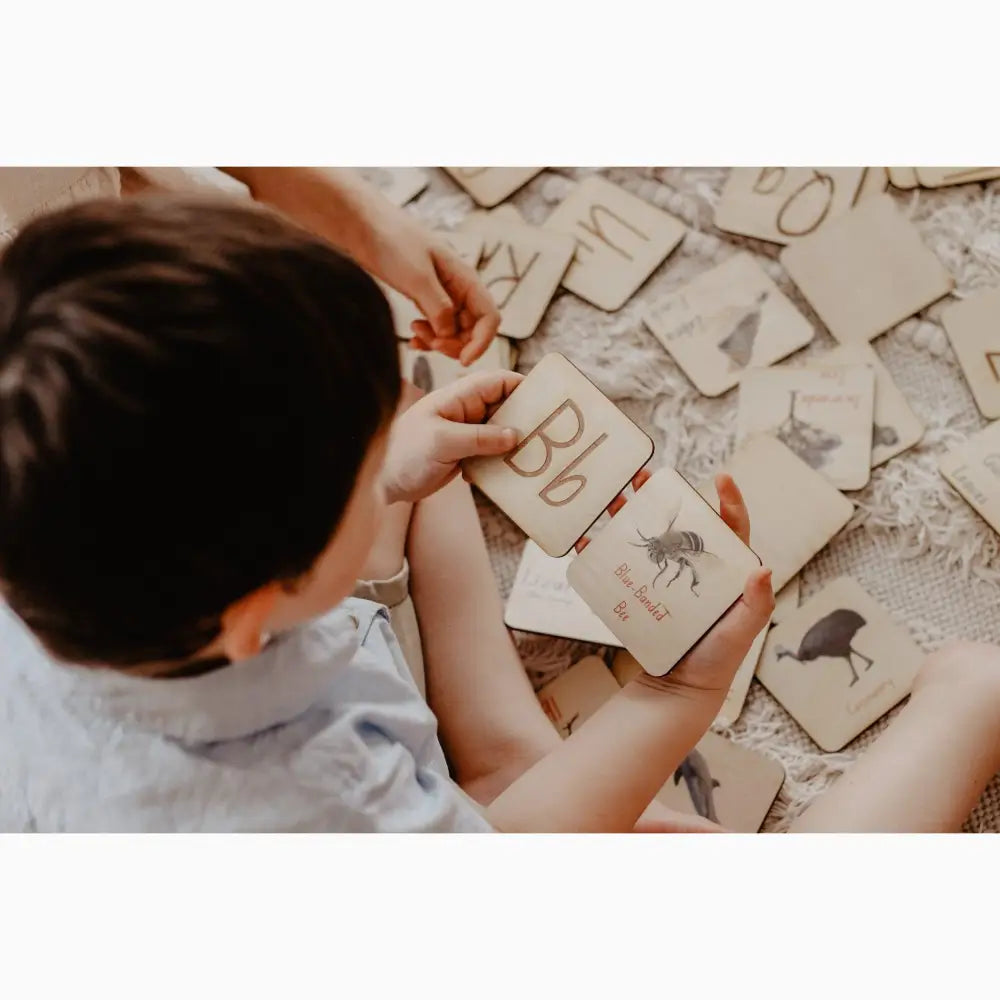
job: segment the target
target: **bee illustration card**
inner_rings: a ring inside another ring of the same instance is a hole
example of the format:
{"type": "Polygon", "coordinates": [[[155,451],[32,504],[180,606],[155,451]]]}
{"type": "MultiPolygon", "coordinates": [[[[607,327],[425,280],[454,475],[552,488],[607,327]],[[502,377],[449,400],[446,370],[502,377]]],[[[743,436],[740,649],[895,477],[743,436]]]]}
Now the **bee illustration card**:
{"type": "Polygon", "coordinates": [[[968,298],[949,306],[942,314],[942,322],[979,409],[985,418],[994,419],[1000,417],[1000,286],[975,293],[968,298]]]}
{"type": "Polygon", "coordinates": [[[572,639],[602,645],[617,647],[622,645],[568,584],[565,574],[573,556],[555,558],[547,555],[529,538],[525,544],[505,610],[504,621],[509,628],[529,632],[572,639]]]}
{"type": "Polygon", "coordinates": [[[931,188],[979,182],[1000,178],[1000,167],[916,167],[915,172],[916,178],[921,186],[931,188]]]}
{"type": "Polygon", "coordinates": [[[798,608],[800,596],[800,577],[796,575],[775,593],[775,606],[772,614],[771,623],[776,624],[782,621],[792,612],[798,608]]]}
{"type": "Polygon", "coordinates": [[[356,170],[368,183],[378,188],[383,195],[398,206],[404,205],[416,197],[429,185],[429,176],[427,172],[417,167],[363,167],[356,170]]]}
{"type": "Polygon", "coordinates": [[[819,359],[819,365],[867,365],[875,372],[874,426],[872,437],[872,449],[871,464],[874,468],[917,444],[923,436],[924,428],[921,422],[894,381],[890,373],[869,343],[840,344],[819,359]]]}
{"type": "Polygon", "coordinates": [[[681,764],[656,798],[669,808],[695,815],[716,823],[731,832],[754,833],[760,829],[784,782],[784,770],[780,763],[761,753],[739,745],[709,731],[681,764]]]}
{"type": "Polygon", "coordinates": [[[845,367],[775,368],[749,371],[741,382],[737,420],[737,444],[756,433],[771,433],[810,466],[843,490],[863,489],[870,477],[872,446],[875,377],[872,368],[861,365],[845,367]]]}
{"type": "Polygon", "coordinates": [[[466,476],[550,556],[564,556],[653,454],[653,441],[596,388],[593,383],[563,356],[554,352],[544,357],[493,414],[489,422],[517,429],[519,437],[514,449],[505,456],[470,458],[463,463],[466,476]]]}
{"type": "Polygon", "coordinates": [[[1000,421],[996,421],[972,436],[965,442],[947,453],[940,461],[940,471],[948,481],[996,532],[1000,534],[1000,421]]]}
{"type": "Polygon", "coordinates": [[[402,375],[420,389],[429,392],[442,387],[470,374],[499,370],[510,370],[512,361],[508,340],[496,336],[482,355],[468,366],[463,366],[459,361],[437,351],[416,350],[403,343],[398,344],[402,375]]]}
{"type": "Polygon", "coordinates": [[[838,751],[908,695],[924,654],[905,628],[895,622],[886,610],[851,578],[840,577],[810,599],[768,635],[756,676],[821,748],[830,752],[838,751]]]}
{"type": "Polygon", "coordinates": [[[543,688],[537,693],[538,700],[549,719],[564,738],[571,735],[611,697],[620,691],[620,687],[603,661],[598,656],[588,656],[581,660],[543,688]]]}
{"type": "MultiPolygon", "coordinates": [[[[749,513],[751,528],[751,545],[772,572],[772,584],[778,592],[849,522],[854,510],[854,505],[824,477],[815,471],[777,439],[766,433],[749,438],[739,446],[723,469],[733,477],[741,491],[749,513]]],[[[703,495],[716,510],[718,501],[714,486],[710,484],[700,488],[703,495]]]]}
{"type": "Polygon", "coordinates": [[[717,396],[736,386],[749,368],[768,366],[810,343],[814,332],[812,326],[783,294],[756,260],[750,254],[738,253],[720,265],[702,274],[659,302],[646,314],[645,323],[703,395],[717,396]]]}
{"type": "Polygon", "coordinates": [[[570,584],[651,676],[668,672],[740,596],[751,571],[760,566],[760,560],[727,526],[697,492],[674,469],[664,468],[653,475],[570,564],[567,575],[570,584]]]}
{"type": "Polygon", "coordinates": [[[552,212],[543,225],[546,230],[570,235],[575,241],[576,251],[573,261],[562,282],[568,290],[601,309],[611,312],[619,309],[682,240],[686,230],[678,219],[603,178],[592,176],[580,182],[567,198],[552,212]]]}
{"type": "Polygon", "coordinates": [[[819,231],[787,247],[781,254],[781,263],[832,334],[840,342],[869,341],[949,293],[954,281],[933,252],[924,244],[915,226],[898,211],[891,196],[885,194],[861,200],[855,208],[829,223],[819,231]]]}
{"type": "Polygon", "coordinates": [[[540,167],[483,167],[446,167],[442,168],[481,206],[489,209],[502,202],[544,169],[540,167]]]}
{"type": "Polygon", "coordinates": [[[817,168],[813,167],[737,167],[731,169],[715,212],[715,226],[725,231],[781,244],[786,244],[816,232],[854,205],[864,172],[862,167],[817,168]]]}

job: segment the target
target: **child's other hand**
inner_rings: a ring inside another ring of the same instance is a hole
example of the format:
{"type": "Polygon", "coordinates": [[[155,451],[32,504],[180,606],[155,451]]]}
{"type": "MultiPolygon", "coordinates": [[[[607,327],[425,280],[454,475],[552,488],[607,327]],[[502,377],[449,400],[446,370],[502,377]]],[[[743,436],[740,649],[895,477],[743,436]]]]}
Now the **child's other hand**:
{"type": "Polygon", "coordinates": [[[517,431],[483,423],[525,377],[510,371],[498,371],[468,376],[421,398],[396,418],[392,428],[384,468],[384,481],[388,502],[416,502],[430,495],[448,483],[456,474],[463,459],[474,456],[503,455],[517,444],[517,431]]]}

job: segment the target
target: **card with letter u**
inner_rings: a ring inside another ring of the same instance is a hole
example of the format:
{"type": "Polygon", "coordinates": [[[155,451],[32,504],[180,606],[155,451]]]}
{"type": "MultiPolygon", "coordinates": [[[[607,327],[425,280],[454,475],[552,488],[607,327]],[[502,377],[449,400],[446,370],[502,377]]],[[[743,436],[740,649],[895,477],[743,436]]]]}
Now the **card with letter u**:
{"type": "Polygon", "coordinates": [[[662,675],[670,670],[741,595],[749,574],[761,565],[759,557],[731,530],[694,488],[675,470],[665,467],[650,478],[571,564],[566,574],[570,584],[650,675],[662,675]]]}

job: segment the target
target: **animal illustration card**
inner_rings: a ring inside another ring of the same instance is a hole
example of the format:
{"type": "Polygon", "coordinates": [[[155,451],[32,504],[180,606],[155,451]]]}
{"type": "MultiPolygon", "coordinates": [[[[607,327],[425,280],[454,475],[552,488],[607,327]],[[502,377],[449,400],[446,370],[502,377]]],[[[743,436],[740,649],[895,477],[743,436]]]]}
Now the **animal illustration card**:
{"type": "Polygon", "coordinates": [[[622,188],[600,177],[592,176],[582,180],[566,199],[556,207],[544,223],[544,228],[552,232],[569,234],[575,241],[575,257],[562,282],[567,289],[597,307],[609,312],[618,310],[682,240],[686,230],[682,222],[622,188]]]}
{"type": "Polygon", "coordinates": [[[520,340],[533,334],[568,268],[574,252],[572,239],[523,223],[512,222],[491,213],[465,219],[462,229],[483,235],[484,245],[478,268],[483,282],[493,297],[501,314],[500,333],[520,340]]]}
{"type": "Polygon", "coordinates": [[[653,453],[653,441],[596,388],[593,383],[562,355],[554,353],[545,356],[494,413],[488,422],[517,429],[519,441],[507,456],[470,458],[463,463],[466,476],[550,556],[561,557],[568,552],[653,453]]]}
{"type": "MultiPolygon", "coordinates": [[[[729,472],[741,490],[750,518],[752,548],[772,571],[772,584],[777,593],[849,522],[855,506],[823,476],[815,471],[776,438],[764,433],[748,438],[740,445],[721,471],[729,472]]],[[[701,487],[702,494],[716,511],[719,501],[712,483],[701,487]]]]}
{"type": "Polygon", "coordinates": [[[885,194],[860,201],[857,206],[818,231],[788,247],[781,253],[781,263],[832,334],[840,342],[869,341],[949,293],[955,282],[933,252],[924,244],[915,226],[897,210],[891,195],[885,194]]]}
{"type": "Polygon", "coordinates": [[[944,455],[940,461],[939,467],[942,474],[959,493],[996,532],[1000,534],[1000,420],[988,425],[965,442],[944,455]]]}
{"type": "Polygon", "coordinates": [[[620,691],[620,687],[601,658],[596,656],[587,656],[540,690],[537,694],[538,700],[549,719],[564,738],[570,736],[610,698],[620,691]]]}
{"type": "Polygon", "coordinates": [[[463,366],[459,361],[437,351],[415,350],[402,341],[399,345],[399,352],[402,375],[425,393],[438,389],[470,374],[500,370],[510,370],[512,361],[509,343],[505,338],[495,337],[483,354],[468,366],[463,366]]]}
{"type": "Polygon", "coordinates": [[[622,644],[607,628],[568,584],[566,574],[573,557],[569,555],[559,558],[548,556],[532,541],[527,539],[505,609],[504,620],[508,628],[529,632],[572,639],[607,646],[618,647],[622,644]]]}
{"type": "Polygon", "coordinates": [[[866,365],[840,367],[778,368],[753,370],[747,373],[741,383],[737,419],[737,444],[756,433],[771,433],[811,467],[825,476],[841,490],[862,489],[870,479],[875,383],[874,371],[866,365]]]}
{"type": "Polygon", "coordinates": [[[430,178],[426,171],[415,167],[363,167],[355,169],[367,182],[378,188],[383,195],[398,206],[404,205],[415,198],[428,186],[430,178]]]}
{"type": "Polygon", "coordinates": [[[781,244],[787,244],[815,232],[852,207],[865,171],[860,167],[737,167],[731,169],[714,215],[715,226],[725,231],[781,244]]]}
{"type": "Polygon", "coordinates": [[[872,449],[871,464],[874,468],[917,444],[923,436],[924,427],[893,379],[890,373],[869,343],[840,344],[818,360],[820,365],[867,365],[875,372],[874,426],[872,436],[872,449]]]}
{"type": "Polygon", "coordinates": [[[798,608],[800,597],[800,577],[796,575],[775,593],[775,606],[772,613],[771,624],[776,624],[784,620],[790,613],[798,608]]]}
{"type": "Polygon", "coordinates": [[[717,396],[736,386],[749,368],[769,366],[809,343],[815,331],[751,255],[739,252],[720,265],[700,275],[654,305],[645,316],[646,325],[704,396],[717,396]]]}
{"type": "Polygon", "coordinates": [[[901,190],[909,190],[919,186],[916,169],[912,167],[887,167],[890,182],[892,186],[901,190]]]}
{"type": "Polygon", "coordinates": [[[736,673],[719,712],[714,721],[713,725],[724,726],[732,725],[739,717],[743,709],[761,654],[770,625],[767,625],[756,637],[736,673]]]}
{"type": "Polygon", "coordinates": [[[916,177],[921,186],[931,188],[987,181],[1000,177],[1000,167],[916,167],[915,171],[916,177]]]}
{"type": "Polygon", "coordinates": [[[908,694],[925,653],[902,626],[853,579],[840,576],[769,633],[757,672],[758,678],[821,748],[831,753],[841,749],[908,694]]]}
{"type": "Polygon", "coordinates": [[[669,808],[695,815],[719,824],[731,832],[754,833],[760,829],[784,782],[784,770],[779,762],[761,753],[739,745],[714,733],[708,732],[681,764],[656,798],[669,808]]]}
{"type": "Polygon", "coordinates": [[[662,675],[669,671],[740,596],[750,572],[760,566],[760,560],[728,527],[698,493],[672,468],[663,468],[653,475],[569,566],[566,579],[650,675],[662,675]]]}
{"type": "Polygon", "coordinates": [[[942,322],[980,412],[988,419],[1000,418],[1000,286],[975,293],[968,298],[947,307],[942,314],[942,322]]]}
{"type": "Polygon", "coordinates": [[[544,169],[540,167],[481,167],[446,167],[442,168],[481,206],[489,209],[502,202],[544,169]]]}

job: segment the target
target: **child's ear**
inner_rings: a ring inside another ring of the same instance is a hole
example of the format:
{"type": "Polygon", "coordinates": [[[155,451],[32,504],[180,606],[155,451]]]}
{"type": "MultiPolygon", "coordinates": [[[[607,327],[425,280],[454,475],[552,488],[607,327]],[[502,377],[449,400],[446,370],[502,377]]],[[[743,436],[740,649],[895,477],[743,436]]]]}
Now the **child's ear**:
{"type": "Polygon", "coordinates": [[[266,626],[279,596],[280,587],[279,583],[271,583],[238,600],[228,607],[223,614],[221,640],[224,653],[230,661],[234,662],[258,655],[267,639],[266,626]]]}

